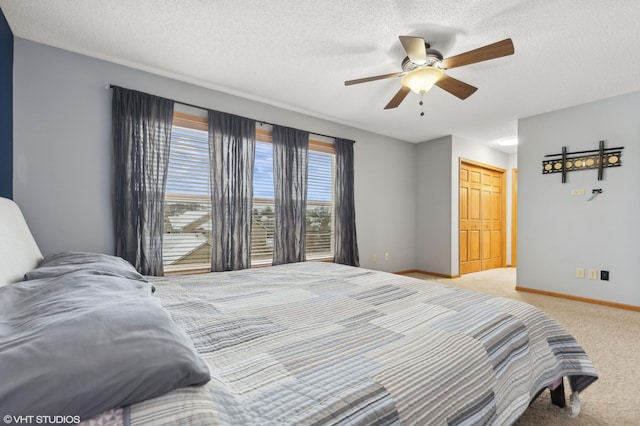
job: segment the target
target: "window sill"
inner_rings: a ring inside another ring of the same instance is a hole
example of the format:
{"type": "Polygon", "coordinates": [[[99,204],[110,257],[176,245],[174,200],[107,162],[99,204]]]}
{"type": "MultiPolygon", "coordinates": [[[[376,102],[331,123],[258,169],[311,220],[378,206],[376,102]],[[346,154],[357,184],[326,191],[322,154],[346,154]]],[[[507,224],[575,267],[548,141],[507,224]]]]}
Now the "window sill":
{"type": "MultiPolygon", "coordinates": [[[[183,275],[202,274],[211,272],[210,267],[202,265],[186,265],[184,266],[180,266],[166,267],[165,269],[164,276],[176,276],[183,275]]],[[[272,266],[272,260],[266,261],[259,261],[251,264],[251,269],[258,268],[268,267],[272,266]]],[[[308,262],[321,262],[334,263],[334,258],[332,257],[316,257],[307,259],[308,262]]]]}
{"type": "Polygon", "coordinates": [[[211,272],[211,267],[207,265],[193,264],[188,265],[180,266],[171,266],[165,267],[164,276],[188,275],[195,274],[201,274],[211,272]]]}

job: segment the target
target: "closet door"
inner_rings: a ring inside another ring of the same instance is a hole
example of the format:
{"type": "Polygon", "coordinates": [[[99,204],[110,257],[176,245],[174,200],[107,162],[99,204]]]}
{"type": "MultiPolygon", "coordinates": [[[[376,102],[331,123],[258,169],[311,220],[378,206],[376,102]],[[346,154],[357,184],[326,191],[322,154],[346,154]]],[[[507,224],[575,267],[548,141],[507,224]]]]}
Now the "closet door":
{"type": "Polygon", "coordinates": [[[504,266],[505,224],[504,171],[475,164],[460,162],[459,208],[460,216],[459,224],[460,238],[459,242],[460,250],[460,275],[504,266]]]}
{"type": "Polygon", "coordinates": [[[461,162],[460,171],[460,199],[459,203],[460,213],[460,274],[464,274],[481,270],[481,214],[482,182],[482,171],[478,168],[461,162]]]}
{"type": "Polygon", "coordinates": [[[487,169],[483,169],[482,194],[482,213],[481,217],[482,239],[482,270],[497,268],[503,266],[503,247],[504,243],[503,226],[504,219],[503,214],[503,174],[505,173],[487,169]]]}

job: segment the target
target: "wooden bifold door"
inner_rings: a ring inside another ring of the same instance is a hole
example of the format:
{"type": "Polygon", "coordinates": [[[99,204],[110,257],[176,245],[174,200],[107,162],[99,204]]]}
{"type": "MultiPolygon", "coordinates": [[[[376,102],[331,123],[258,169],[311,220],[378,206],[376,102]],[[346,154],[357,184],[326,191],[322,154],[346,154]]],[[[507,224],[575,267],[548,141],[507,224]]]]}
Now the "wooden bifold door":
{"type": "Polygon", "coordinates": [[[460,274],[463,274],[505,266],[505,229],[506,224],[505,171],[494,167],[463,161],[460,165],[459,206],[459,225],[460,239],[459,244],[460,274]]]}

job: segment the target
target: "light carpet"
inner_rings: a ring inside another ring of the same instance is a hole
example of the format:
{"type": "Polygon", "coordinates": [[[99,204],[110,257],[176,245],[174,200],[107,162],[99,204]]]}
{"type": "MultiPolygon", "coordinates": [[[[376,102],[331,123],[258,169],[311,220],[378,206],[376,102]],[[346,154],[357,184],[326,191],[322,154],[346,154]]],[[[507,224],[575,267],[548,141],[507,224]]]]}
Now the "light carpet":
{"type": "Polygon", "coordinates": [[[640,312],[631,311],[537,294],[516,291],[516,268],[499,268],[465,275],[459,278],[449,279],[418,273],[409,273],[408,276],[516,299],[537,306],[559,322],[577,339],[594,363],[600,378],[580,394],[581,410],[577,417],[570,417],[571,409],[568,403],[570,392],[569,384],[564,380],[568,407],[564,409],[551,405],[549,392],[545,391],[514,425],[519,426],[558,425],[640,425],[640,312]]]}

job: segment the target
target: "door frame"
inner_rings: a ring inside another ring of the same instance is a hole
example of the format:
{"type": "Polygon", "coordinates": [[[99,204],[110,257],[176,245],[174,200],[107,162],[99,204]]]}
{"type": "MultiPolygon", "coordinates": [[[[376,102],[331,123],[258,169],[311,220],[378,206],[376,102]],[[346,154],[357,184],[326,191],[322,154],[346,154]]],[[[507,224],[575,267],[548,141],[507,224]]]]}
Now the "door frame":
{"type": "Polygon", "coordinates": [[[511,187],[511,260],[510,267],[517,267],[517,207],[518,185],[518,168],[512,168],[511,187]]]}
{"type": "Polygon", "coordinates": [[[503,218],[501,226],[501,231],[502,239],[501,243],[502,251],[502,262],[501,267],[505,267],[507,265],[506,260],[506,243],[507,239],[506,232],[507,228],[506,203],[506,195],[507,191],[506,180],[506,174],[507,170],[499,167],[460,157],[459,156],[458,167],[457,187],[458,197],[458,231],[456,237],[458,240],[458,272],[460,276],[461,274],[460,237],[461,208],[460,207],[460,187],[461,183],[460,178],[460,171],[463,163],[473,166],[501,173],[501,185],[502,189],[501,198],[501,217],[503,218]]]}

